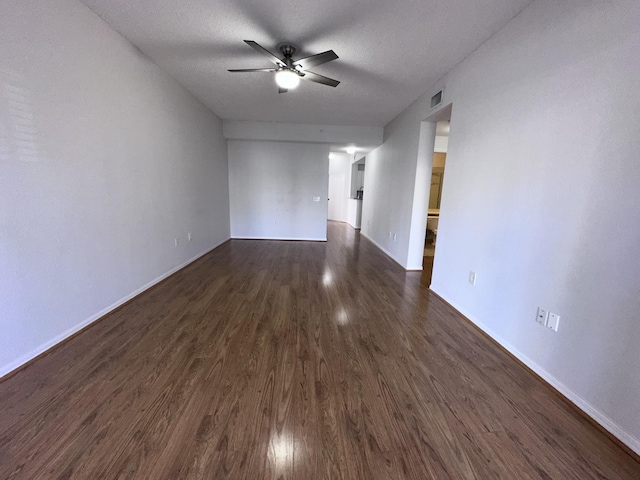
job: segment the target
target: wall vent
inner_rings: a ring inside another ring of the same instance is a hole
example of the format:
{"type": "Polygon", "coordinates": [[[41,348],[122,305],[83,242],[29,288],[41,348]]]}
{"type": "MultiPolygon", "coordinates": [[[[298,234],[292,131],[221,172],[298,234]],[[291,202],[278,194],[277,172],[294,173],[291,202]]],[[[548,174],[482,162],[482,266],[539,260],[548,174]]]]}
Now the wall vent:
{"type": "Polygon", "coordinates": [[[440,105],[442,102],[443,91],[441,90],[431,97],[431,106],[430,108],[432,109],[440,105]]]}

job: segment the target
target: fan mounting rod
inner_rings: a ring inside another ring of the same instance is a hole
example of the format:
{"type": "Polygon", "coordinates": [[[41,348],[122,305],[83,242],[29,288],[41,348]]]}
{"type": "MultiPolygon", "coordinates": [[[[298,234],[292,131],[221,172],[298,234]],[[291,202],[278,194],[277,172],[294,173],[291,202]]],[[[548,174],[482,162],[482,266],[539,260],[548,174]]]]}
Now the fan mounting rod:
{"type": "Polygon", "coordinates": [[[296,51],[295,47],[289,44],[282,44],[279,48],[284,58],[283,59],[284,62],[289,69],[296,70],[293,64],[293,60],[292,58],[296,51]]]}

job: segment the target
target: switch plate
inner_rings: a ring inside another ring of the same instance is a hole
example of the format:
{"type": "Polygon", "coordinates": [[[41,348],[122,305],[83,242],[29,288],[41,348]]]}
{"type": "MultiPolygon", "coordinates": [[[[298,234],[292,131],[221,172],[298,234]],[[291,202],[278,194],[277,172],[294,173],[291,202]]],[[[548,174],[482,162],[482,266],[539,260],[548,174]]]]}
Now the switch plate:
{"type": "Polygon", "coordinates": [[[174,246],[176,247],[178,246],[178,242],[179,242],[178,238],[175,238],[174,241],[174,246]]]}
{"type": "Polygon", "coordinates": [[[476,272],[470,271],[468,280],[471,285],[475,285],[476,281],[476,276],[477,278],[476,272]]]}
{"type": "Polygon", "coordinates": [[[192,235],[190,231],[188,234],[188,241],[191,242],[192,240],[192,235]]]}
{"type": "Polygon", "coordinates": [[[397,239],[397,235],[395,234],[393,234],[393,240],[395,241],[397,239]]]}
{"type": "Polygon", "coordinates": [[[559,327],[560,315],[550,312],[549,312],[548,316],[547,327],[551,329],[556,332],[557,332],[559,327]]]}
{"type": "Polygon", "coordinates": [[[538,307],[536,322],[542,325],[546,326],[547,324],[548,319],[549,315],[548,311],[540,307],[538,307]]]}
{"type": "Polygon", "coordinates": [[[318,196],[314,196],[313,198],[313,202],[318,202],[320,201],[320,197],[318,196]]]}

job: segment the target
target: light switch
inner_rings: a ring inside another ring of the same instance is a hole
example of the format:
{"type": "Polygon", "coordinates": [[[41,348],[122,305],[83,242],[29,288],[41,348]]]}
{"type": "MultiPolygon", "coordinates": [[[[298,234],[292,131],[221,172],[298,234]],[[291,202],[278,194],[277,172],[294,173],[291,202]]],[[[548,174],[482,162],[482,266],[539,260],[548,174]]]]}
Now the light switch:
{"type": "Polygon", "coordinates": [[[558,330],[559,325],[560,315],[554,314],[556,313],[549,312],[547,324],[547,327],[557,332],[558,330]]]}

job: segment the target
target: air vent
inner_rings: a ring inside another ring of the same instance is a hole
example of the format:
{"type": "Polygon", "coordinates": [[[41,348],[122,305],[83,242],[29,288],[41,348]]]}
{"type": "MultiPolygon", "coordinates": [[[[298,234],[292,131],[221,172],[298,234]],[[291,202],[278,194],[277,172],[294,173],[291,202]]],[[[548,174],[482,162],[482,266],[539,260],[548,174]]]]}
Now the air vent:
{"type": "Polygon", "coordinates": [[[443,92],[441,89],[440,91],[431,97],[431,109],[435,108],[436,107],[442,103],[442,96],[443,92]]]}

